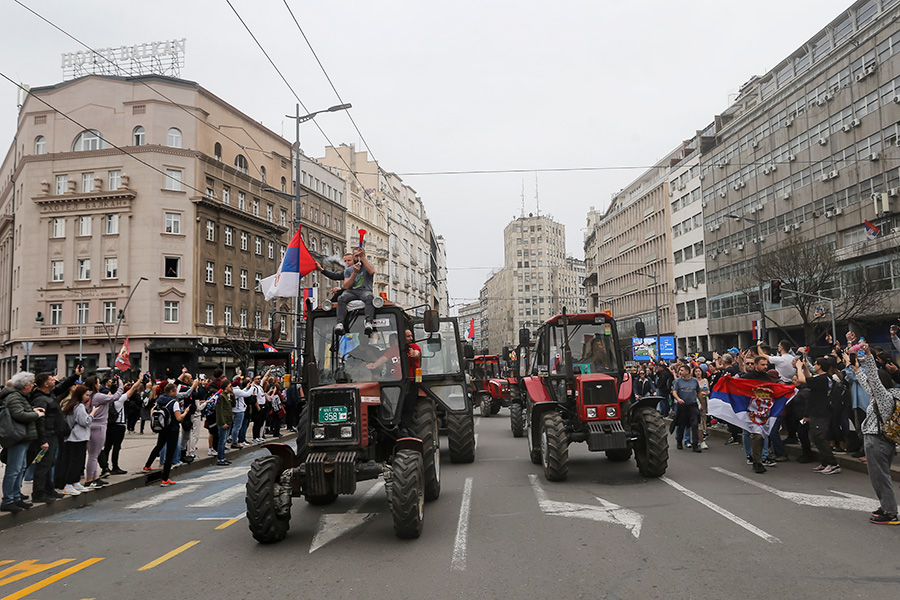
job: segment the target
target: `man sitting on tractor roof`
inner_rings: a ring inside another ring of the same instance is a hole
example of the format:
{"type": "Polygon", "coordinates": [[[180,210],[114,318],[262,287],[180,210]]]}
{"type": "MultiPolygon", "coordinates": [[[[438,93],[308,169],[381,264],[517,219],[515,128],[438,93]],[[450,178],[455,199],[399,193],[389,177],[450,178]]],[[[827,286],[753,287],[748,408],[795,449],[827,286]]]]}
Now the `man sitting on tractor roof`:
{"type": "Polygon", "coordinates": [[[345,271],[346,277],[343,284],[344,290],[338,299],[337,314],[337,323],[335,327],[335,333],[342,335],[344,331],[344,321],[346,317],[348,303],[354,300],[359,300],[363,302],[365,307],[365,334],[370,335],[374,328],[374,317],[375,309],[373,303],[373,284],[375,269],[369,261],[363,248],[359,247],[353,250],[354,264],[345,271]]]}

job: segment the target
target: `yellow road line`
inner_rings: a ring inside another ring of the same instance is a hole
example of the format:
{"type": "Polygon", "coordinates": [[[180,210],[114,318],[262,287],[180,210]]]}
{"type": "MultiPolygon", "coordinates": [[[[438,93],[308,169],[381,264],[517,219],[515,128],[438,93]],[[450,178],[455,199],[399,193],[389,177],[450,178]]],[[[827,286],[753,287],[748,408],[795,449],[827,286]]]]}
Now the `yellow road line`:
{"type": "Polygon", "coordinates": [[[244,513],[233,519],[228,520],[215,528],[217,530],[222,530],[242,520],[246,515],[246,513],[244,513]]]}
{"type": "Polygon", "coordinates": [[[47,578],[19,591],[1,598],[0,600],[18,600],[34,592],[44,588],[51,584],[103,560],[103,558],[91,558],[47,578]]]}
{"type": "Polygon", "coordinates": [[[151,569],[181,553],[199,543],[201,542],[199,540],[189,542],[149,563],[138,569],[139,571],[143,571],[151,569]]]}
{"type": "Polygon", "coordinates": [[[35,560],[28,560],[22,561],[1,571],[0,572],[0,586],[17,581],[44,571],[75,561],[77,559],[62,559],[51,563],[43,564],[37,564],[35,560]],[[13,576],[12,573],[19,573],[13,576]]]}

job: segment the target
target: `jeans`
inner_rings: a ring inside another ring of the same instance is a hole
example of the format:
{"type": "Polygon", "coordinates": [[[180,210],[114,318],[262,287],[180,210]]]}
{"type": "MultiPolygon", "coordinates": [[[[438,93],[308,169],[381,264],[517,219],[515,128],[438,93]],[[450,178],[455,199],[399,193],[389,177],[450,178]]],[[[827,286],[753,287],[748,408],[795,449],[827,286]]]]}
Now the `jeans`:
{"type": "Polygon", "coordinates": [[[217,460],[221,462],[225,460],[225,452],[226,440],[228,435],[229,427],[222,427],[218,427],[217,460]]]}
{"type": "MultiPolygon", "coordinates": [[[[743,430],[742,439],[744,449],[747,456],[753,456],[751,436],[750,432],[743,430]]],[[[767,459],[769,455],[769,443],[767,438],[764,438],[762,454],[761,456],[763,461],[767,459]]]]}
{"type": "Polygon", "coordinates": [[[363,301],[366,320],[370,321],[374,320],[375,310],[373,303],[373,292],[370,290],[354,289],[347,289],[342,292],[338,300],[337,313],[337,323],[343,323],[346,316],[348,304],[354,300],[359,300],[363,301]]]}
{"type": "Polygon", "coordinates": [[[662,417],[667,417],[670,411],[670,407],[667,399],[663,398],[659,403],[657,409],[662,417]]]}
{"type": "Polygon", "coordinates": [[[4,474],[2,485],[2,505],[8,505],[22,499],[21,489],[27,464],[26,455],[31,441],[24,441],[13,445],[8,448],[7,464],[4,474]]]}
{"type": "Polygon", "coordinates": [[[239,439],[239,443],[244,444],[246,443],[246,433],[248,429],[251,419],[247,418],[247,414],[245,411],[243,420],[240,431],[239,439]]]}
{"type": "Polygon", "coordinates": [[[231,444],[237,444],[241,442],[241,434],[243,430],[243,427],[245,412],[232,412],[233,423],[229,430],[231,433],[231,444]]]}

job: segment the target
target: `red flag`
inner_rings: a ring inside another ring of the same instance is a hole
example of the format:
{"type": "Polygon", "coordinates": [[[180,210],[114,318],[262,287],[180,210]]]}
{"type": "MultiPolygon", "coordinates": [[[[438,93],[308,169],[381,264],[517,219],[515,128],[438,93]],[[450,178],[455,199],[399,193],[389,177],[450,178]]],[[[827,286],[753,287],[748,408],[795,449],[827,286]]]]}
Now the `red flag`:
{"type": "Polygon", "coordinates": [[[114,365],[114,367],[122,371],[130,369],[131,367],[130,359],[129,342],[128,338],[126,337],[125,341],[116,358],[114,365]]]}

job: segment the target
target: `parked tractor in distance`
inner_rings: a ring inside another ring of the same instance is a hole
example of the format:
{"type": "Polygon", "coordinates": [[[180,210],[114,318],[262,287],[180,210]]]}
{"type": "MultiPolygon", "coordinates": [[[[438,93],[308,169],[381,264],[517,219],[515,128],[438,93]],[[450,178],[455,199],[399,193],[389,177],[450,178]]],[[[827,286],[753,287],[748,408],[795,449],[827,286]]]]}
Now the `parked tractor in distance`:
{"type": "Polygon", "coordinates": [[[468,361],[468,370],[471,380],[471,390],[474,405],[479,406],[483,417],[487,417],[498,413],[501,407],[509,407],[510,395],[509,383],[506,379],[501,377],[499,355],[477,355],[468,361]]]}
{"type": "MultiPolygon", "coordinates": [[[[567,315],[564,308],[562,314],[551,318],[540,327],[533,345],[529,374],[520,380],[526,395],[526,435],[531,461],[541,465],[547,481],[565,480],[568,472],[568,447],[571,442],[587,442],[589,451],[604,451],[611,461],[627,461],[634,454],[638,469],[645,477],[661,477],[667,470],[668,444],[666,427],[657,411],[658,397],[634,398],[631,376],[624,369],[624,354],[618,338],[614,319],[605,313],[567,315]]],[[[528,329],[520,331],[520,346],[529,341],[528,329]]]]}
{"type": "MultiPolygon", "coordinates": [[[[355,493],[358,482],[383,476],[396,535],[401,538],[419,538],[424,524],[424,503],[439,497],[441,486],[440,472],[439,413],[449,422],[472,421],[459,352],[457,323],[440,320],[435,311],[425,311],[424,319],[418,322],[398,306],[376,299],[375,332],[365,336],[363,310],[350,310],[342,334],[335,333],[336,311],[328,304],[309,313],[305,341],[303,374],[307,400],[301,413],[296,452],[288,444],[272,443],[262,445],[272,454],[253,461],[248,476],[246,501],[248,522],[253,538],[262,543],[279,542],[286,536],[289,526],[292,498],[302,497],[313,506],[332,503],[338,495],[355,493]],[[410,372],[406,330],[418,332],[414,340],[421,348],[421,372],[410,372]],[[405,403],[411,402],[405,420],[401,421],[405,403]]],[[[471,447],[474,454],[474,430],[471,447]]]]}

